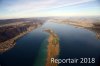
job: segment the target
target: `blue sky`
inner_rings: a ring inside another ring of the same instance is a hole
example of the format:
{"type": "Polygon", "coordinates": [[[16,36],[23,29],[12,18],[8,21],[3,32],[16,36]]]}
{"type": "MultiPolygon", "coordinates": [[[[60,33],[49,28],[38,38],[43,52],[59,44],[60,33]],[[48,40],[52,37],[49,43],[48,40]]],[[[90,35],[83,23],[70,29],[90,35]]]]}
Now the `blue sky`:
{"type": "Polygon", "coordinates": [[[0,0],[0,19],[12,18],[16,18],[31,17],[36,17],[51,16],[100,16],[100,4],[99,6],[100,1],[98,0],[0,0]]]}

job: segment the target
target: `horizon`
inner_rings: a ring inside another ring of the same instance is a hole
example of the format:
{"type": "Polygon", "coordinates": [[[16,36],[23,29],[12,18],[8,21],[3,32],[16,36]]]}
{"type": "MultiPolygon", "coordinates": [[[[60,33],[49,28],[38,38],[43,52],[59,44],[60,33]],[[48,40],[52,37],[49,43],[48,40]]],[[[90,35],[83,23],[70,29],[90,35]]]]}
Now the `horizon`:
{"type": "Polygon", "coordinates": [[[82,16],[100,16],[100,4],[99,6],[100,1],[98,0],[80,0],[82,1],[78,0],[66,0],[68,1],[64,0],[63,1],[57,0],[1,0],[0,3],[1,10],[0,11],[0,19],[9,19],[22,18],[37,17],[53,17],[57,16],[59,17],[63,16],[68,17],[77,16],[75,17],[79,16],[77,17],[82,16]]]}
{"type": "Polygon", "coordinates": [[[57,18],[58,17],[59,18],[63,18],[61,17],[68,18],[75,18],[73,17],[78,18],[83,18],[81,17],[87,18],[96,17],[100,17],[100,16],[35,16],[33,17],[22,17],[12,18],[8,18],[0,19],[0,20],[4,20],[17,19],[23,19],[36,18],[54,18],[52,17],[57,18]]]}

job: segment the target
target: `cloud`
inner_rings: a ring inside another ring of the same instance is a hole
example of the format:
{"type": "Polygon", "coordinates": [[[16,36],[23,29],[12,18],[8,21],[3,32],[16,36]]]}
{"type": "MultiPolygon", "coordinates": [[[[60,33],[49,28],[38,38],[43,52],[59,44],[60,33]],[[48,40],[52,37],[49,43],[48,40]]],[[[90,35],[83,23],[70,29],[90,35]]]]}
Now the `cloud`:
{"type": "Polygon", "coordinates": [[[53,8],[57,8],[65,6],[71,6],[84,3],[92,1],[95,1],[93,0],[61,0],[63,1],[59,0],[36,0],[38,1],[34,0],[20,0],[20,1],[9,6],[7,6],[8,10],[11,11],[23,11],[28,10],[32,10],[36,11],[34,10],[48,9],[53,8]]]}
{"type": "Polygon", "coordinates": [[[19,2],[21,3],[16,3],[12,5],[8,6],[8,9],[10,9],[10,11],[15,11],[28,10],[34,10],[32,9],[37,10],[43,8],[47,8],[48,7],[52,4],[56,2],[58,0],[39,0],[35,1],[31,0],[24,0],[26,1],[22,0],[19,2]],[[24,2],[23,3],[23,1],[24,1],[24,2]]]}
{"type": "MultiPolygon", "coordinates": [[[[4,5],[1,6],[4,6],[2,7],[7,9],[3,11],[2,9],[2,13],[1,11],[2,15],[0,18],[2,17],[5,18],[3,17],[12,18],[23,17],[38,16],[48,16],[52,15],[50,16],[55,15],[75,15],[80,13],[78,11],[78,13],[74,11],[76,10],[72,9],[70,10],[69,8],[69,11],[66,11],[68,9],[63,9],[65,10],[65,13],[62,9],[61,11],[60,8],[65,7],[63,8],[67,7],[80,5],[86,3],[88,3],[96,0],[10,0],[7,2],[2,4],[4,5]],[[71,12],[72,11],[74,12],[71,12]],[[8,13],[5,13],[6,12],[8,13]]],[[[81,11],[80,14],[83,14],[81,11]]],[[[4,0],[6,1],[8,0],[4,0]]],[[[91,11],[92,13],[92,10],[91,11]]]]}

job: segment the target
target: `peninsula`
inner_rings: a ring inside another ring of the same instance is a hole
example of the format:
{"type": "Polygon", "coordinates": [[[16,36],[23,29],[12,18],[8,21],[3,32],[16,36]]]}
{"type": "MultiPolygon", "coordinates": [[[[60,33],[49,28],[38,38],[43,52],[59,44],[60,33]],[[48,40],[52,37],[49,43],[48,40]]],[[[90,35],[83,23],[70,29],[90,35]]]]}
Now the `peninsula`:
{"type": "Polygon", "coordinates": [[[50,29],[47,29],[44,31],[50,34],[48,38],[48,42],[47,53],[46,66],[58,66],[58,64],[56,63],[51,63],[51,58],[56,58],[54,59],[58,58],[59,52],[59,39],[55,32],[54,31],[50,29]]]}

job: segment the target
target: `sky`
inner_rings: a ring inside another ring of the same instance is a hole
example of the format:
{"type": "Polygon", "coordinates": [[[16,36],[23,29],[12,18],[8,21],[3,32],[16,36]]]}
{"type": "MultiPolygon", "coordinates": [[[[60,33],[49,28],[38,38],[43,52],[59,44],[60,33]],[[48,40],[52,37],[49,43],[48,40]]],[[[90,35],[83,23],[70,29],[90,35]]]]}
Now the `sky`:
{"type": "Polygon", "coordinates": [[[0,0],[0,19],[3,19],[16,18],[32,17],[40,17],[55,16],[100,16],[100,0],[0,0]]]}

